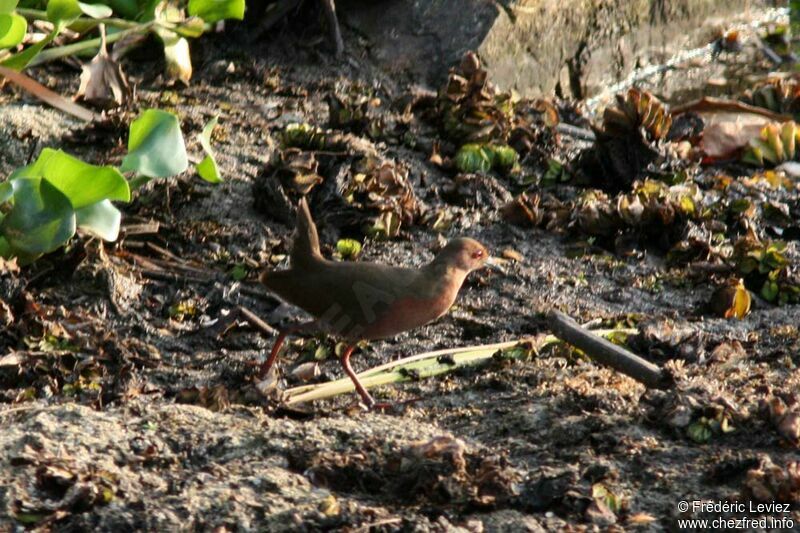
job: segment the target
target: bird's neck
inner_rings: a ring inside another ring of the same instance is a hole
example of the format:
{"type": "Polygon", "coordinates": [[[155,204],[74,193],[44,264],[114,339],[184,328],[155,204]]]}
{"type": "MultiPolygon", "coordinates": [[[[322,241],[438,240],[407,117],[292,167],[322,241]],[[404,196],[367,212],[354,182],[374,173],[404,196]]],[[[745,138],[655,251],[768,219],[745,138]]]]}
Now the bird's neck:
{"type": "Polygon", "coordinates": [[[460,288],[468,273],[464,270],[446,262],[434,260],[424,268],[430,273],[429,279],[434,279],[438,282],[448,287],[455,287],[456,292],[460,288]]]}

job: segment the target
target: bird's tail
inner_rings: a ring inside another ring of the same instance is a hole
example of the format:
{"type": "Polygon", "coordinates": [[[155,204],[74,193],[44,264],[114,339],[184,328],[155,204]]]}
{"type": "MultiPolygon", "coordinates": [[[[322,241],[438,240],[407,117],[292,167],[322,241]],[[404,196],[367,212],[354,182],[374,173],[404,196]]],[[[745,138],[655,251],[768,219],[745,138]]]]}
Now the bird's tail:
{"type": "Polygon", "coordinates": [[[305,197],[302,197],[298,203],[295,236],[293,245],[290,256],[292,268],[302,268],[318,260],[322,259],[317,229],[312,217],[305,197]]]}

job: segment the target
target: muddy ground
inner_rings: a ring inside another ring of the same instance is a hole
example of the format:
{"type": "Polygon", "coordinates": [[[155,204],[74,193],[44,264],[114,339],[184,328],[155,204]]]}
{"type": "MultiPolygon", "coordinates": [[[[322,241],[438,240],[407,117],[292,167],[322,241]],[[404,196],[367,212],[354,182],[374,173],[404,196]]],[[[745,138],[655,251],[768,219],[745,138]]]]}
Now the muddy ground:
{"type": "MultiPolygon", "coordinates": [[[[258,289],[258,265],[283,265],[292,229],[266,199],[254,204],[254,190],[277,147],[280,129],[299,120],[326,126],[330,92],[370,87],[385,117],[396,115],[391,105],[409,91],[414,81],[379,69],[370,61],[369,42],[347,30],[347,59],[335,62],[318,39],[284,33],[255,41],[240,34],[205,38],[194,44],[195,79],[189,88],[168,86],[159,75],[161,64],[144,52],[126,67],[137,86],[138,101],[115,125],[99,129],[74,122],[6,87],[0,93],[0,171],[4,176],[44,146],[60,147],[95,163],[118,162],[124,152],[127,123],[139,108],[156,107],[178,111],[188,140],[213,116],[221,116],[216,147],[225,182],[214,187],[189,174],[149,185],[125,211],[124,236],[118,243],[104,245],[86,237],[18,272],[0,270],[5,330],[0,335],[0,530],[292,530],[405,531],[674,530],[680,517],[720,515],[678,511],[680,500],[794,501],[790,512],[762,514],[799,523],[796,419],[774,415],[765,403],[780,398],[790,409],[800,381],[800,338],[797,306],[775,306],[756,300],[750,315],[738,322],[714,317],[705,307],[715,286],[706,278],[686,278],[655,251],[625,259],[608,251],[574,257],[574,239],[551,230],[518,228],[502,219],[497,208],[521,188],[495,177],[475,203],[442,198],[452,174],[429,163],[430,145],[378,141],[372,148],[383,157],[405,162],[416,194],[429,210],[448,209],[453,222],[440,233],[425,224],[409,225],[395,239],[366,241],[361,259],[419,266],[432,258],[441,233],[446,239],[465,234],[484,242],[495,254],[511,248],[505,274],[478,271],[469,278],[455,307],[442,319],[418,330],[362,347],[353,360],[357,371],[422,351],[516,339],[547,333],[544,314],[554,307],[595,326],[633,326],[645,332],[634,345],[641,354],[675,370],[678,386],[666,391],[648,391],[635,381],[563,349],[545,351],[526,361],[503,361],[405,385],[376,389],[375,397],[402,405],[393,415],[362,412],[351,394],[290,409],[277,407],[254,392],[252,360],[263,358],[272,341],[243,323],[221,335],[215,325],[240,304],[277,327],[301,316],[258,289]],[[732,426],[705,439],[691,439],[690,426],[702,416],[732,426]],[[230,273],[239,264],[248,277],[237,283],[230,273]]],[[[69,95],[77,89],[77,72],[67,64],[32,71],[40,81],[69,95]]],[[[286,376],[319,343],[333,350],[333,341],[309,338],[292,343],[280,364],[286,376]]],[[[321,228],[327,255],[346,232],[332,222],[321,228]]],[[[321,364],[320,382],[342,375],[333,357],[321,364]]],[[[564,152],[581,148],[580,142],[564,139],[564,152]]]]}

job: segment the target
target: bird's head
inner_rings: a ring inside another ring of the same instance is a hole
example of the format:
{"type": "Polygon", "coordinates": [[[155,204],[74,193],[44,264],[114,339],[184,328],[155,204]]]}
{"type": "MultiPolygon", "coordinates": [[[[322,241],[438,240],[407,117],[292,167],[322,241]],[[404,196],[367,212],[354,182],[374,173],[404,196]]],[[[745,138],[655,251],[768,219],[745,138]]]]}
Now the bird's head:
{"type": "Polygon", "coordinates": [[[479,242],[470,238],[463,237],[452,240],[437,254],[435,262],[459,269],[467,273],[483,267],[487,265],[492,265],[492,259],[487,249],[479,242]]]}

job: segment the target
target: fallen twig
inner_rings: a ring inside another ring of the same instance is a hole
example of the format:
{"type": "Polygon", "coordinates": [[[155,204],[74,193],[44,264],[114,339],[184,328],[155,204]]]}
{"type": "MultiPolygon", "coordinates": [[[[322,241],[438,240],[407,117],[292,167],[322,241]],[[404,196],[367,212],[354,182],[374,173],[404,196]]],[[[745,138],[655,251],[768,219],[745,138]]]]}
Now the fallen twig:
{"type": "Polygon", "coordinates": [[[754,33],[753,37],[754,41],[759,49],[766,58],[775,65],[781,65],[784,61],[782,57],[778,54],[759,37],[757,33],[754,33]]]}
{"type": "Polygon", "coordinates": [[[278,334],[277,330],[269,325],[247,308],[239,305],[236,310],[240,316],[244,318],[251,326],[268,336],[274,336],[278,334]]]}
{"type": "Polygon", "coordinates": [[[548,315],[548,323],[550,328],[558,338],[582,350],[588,356],[594,360],[611,367],[652,388],[663,389],[671,386],[671,380],[668,374],[658,366],[645,360],[638,356],[582,327],[570,317],[556,310],[552,310],[548,315]]]}
{"type": "Polygon", "coordinates": [[[589,130],[565,123],[560,123],[555,126],[556,131],[562,134],[581,140],[592,142],[596,140],[596,137],[593,131],[589,130]]]}
{"type": "Polygon", "coordinates": [[[84,107],[77,104],[42,85],[28,76],[22,73],[6,67],[0,66],[0,76],[4,77],[22,89],[28,92],[36,98],[55,108],[87,122],[95,121],[102,119],[100,115],[84,107]]]}
{"type": "Polygon", "coordinates": [[[778,114],[763,108],[747,104],[743,102],[718,98],[708,97],[702,98],[682,105],[670,107],[670,111],[673,116],[688,112],[702,113],[723,112],[747,113],[760,115],[779,122],[784,122],[794,119],[789,115],[778,114]]]}

